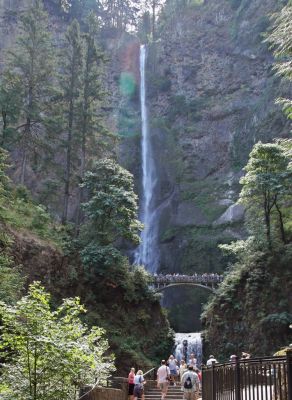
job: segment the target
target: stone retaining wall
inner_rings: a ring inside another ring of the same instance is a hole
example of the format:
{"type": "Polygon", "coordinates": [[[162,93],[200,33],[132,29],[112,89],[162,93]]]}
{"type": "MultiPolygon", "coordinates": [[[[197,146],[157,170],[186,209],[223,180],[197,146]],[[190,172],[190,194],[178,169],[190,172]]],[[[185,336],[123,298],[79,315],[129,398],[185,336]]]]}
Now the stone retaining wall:
{"type": "Polygon", "coordinates": [[[124,400],[124,393],[122,390],[118,389],[110,388],[96,387],[86,395],[82,397],[82,400],[124,400]]]}

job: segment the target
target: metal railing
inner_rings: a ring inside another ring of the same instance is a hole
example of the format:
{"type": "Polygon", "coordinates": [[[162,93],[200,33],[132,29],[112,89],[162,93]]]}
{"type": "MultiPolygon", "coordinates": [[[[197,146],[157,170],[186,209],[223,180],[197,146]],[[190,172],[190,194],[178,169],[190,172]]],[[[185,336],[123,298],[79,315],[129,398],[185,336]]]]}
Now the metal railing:
{"type": "Polygon", "coordinates": [[[288,351],[286,357],[269,357],[244,360],[235,359],[234,363],[214,364],[208,368],[203,368],[202,373],[202,400],[292,400],[292,351],[288,351]]]}

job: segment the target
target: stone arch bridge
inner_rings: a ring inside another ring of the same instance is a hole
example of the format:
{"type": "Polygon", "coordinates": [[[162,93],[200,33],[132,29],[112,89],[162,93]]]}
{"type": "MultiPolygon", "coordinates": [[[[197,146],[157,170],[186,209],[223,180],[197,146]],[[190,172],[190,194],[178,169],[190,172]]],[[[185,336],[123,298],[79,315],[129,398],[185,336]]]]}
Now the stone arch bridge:
{"type": "Polygon", "coordinates": [[[153,285],[156,292],[161,292],[168,288],[178,286],[187,286],[185,285],[191,286],[200,287],[208,290],[214,292],[218,286],[223,280],[223,275],[215,273],[208,273],[198,274],[196,273],[192,275],[178,274],[153,274],[153,285]]]}

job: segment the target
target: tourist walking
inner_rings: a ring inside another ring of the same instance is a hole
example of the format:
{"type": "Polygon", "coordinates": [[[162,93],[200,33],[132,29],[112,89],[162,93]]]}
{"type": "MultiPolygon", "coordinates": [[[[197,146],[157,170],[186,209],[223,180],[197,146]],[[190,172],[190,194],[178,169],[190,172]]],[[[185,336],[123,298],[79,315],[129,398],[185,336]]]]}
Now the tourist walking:
{"type": "Polygon", "coordinates": [[[182,388],[184,395],[184,399],[187,400],[197,400],[199,397],[199,390],[200,384],[198,375],[193,371],[193,366],[189,366],[187,371],[183,374],[182,381],[182,388]]]}
{"type": "Polygon", "coordinates": [[[218,362],[214,356],[212,355],[210,355],[208,360],[207,361],[206,365],[207,367],[211,367],[213,364],[213,363],[217,364],[215,363],[219,363],[218,362]]]}
{"type": "Polygon", "coordinates": [[[161,391],[161,399],[163,400],[167,396],[168,386],[169,388],[170,371],[169,367],[166,365],[166,361],[162,359],[161,364],[161,365],[157,371],[157,386],[161,391]]]}
{"type": "Polygon", "coordinates": [[[188,362],[188,366],[192,366],[194,368],[198,367],[197,366],[197,360],[194,353],[191,353],[190,358],[188,362]]]}
{"type": "Polygon", "coordinates": [[[184,373],[188,370],[187,365],[185,361],[185,360],[182,359],[180,363],[179,373],[180,377],[180,382],[182,379],[182,377],[184,373]]]}
{"type": "Polygon", "coordinates": [[[128,376],[128,392],[129,400],[133,400],[134,398],[134,386],[135,372],[135,368],[131,368],[130,372],[128,376]]]}
{"type": "Polygon", "coordinates": [[[134,396],[134,400],[140,399],[144,400],[144,386],[146,383],[146,382],[143,376],[143,371],[141,370],[139,370],[136,375],[134,379],[134,390],[133,392],[134,396]]]}
{"type": "Polygon", "coordinates": [[[170,371],[170,376],[174,386],[176,386],[176,380],[178,375],[177,368],[177,360],[173,357],[175,356],[171,355],[170,356],[168,360],[168,364],[170,371]]]}

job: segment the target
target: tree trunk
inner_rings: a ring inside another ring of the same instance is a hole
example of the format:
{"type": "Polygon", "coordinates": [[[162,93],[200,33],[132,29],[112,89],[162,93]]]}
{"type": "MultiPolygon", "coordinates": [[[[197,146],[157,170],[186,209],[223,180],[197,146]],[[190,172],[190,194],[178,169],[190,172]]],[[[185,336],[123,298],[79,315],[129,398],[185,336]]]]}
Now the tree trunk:
{"type": "Polygon", "coordinates": [[[7,114],[3,109],[2,112],[2,122],[3,120],[2,129],[2,134],[1,141],[0,145],[3,146],[5,142],[6,137],[7,121],[7,114]]]}
{"type": "Polygon", "coordinates": [[[77,56],[74,49],[74,53],[72,59],[71,69],[70,86],[69,112],[68,119],[68,124],[67,147],[66,162],[65,171],[65,175],[64,179],[65,183],[64,188],[64,198],[62,220],[62,224],[66,224],[68,219],[68,212],[70,192],[71,170],[71,164],[72,142],[73,129],[74,111],[74,95],[76,82],[77,64],[77,56]]]}
{"type": "MultiPolygon", "coordinates": [[[[86,142],[88,131],[88,121],[89,99],[89,92],[90,58],[90,53],[91,49],[90,47],[91,43],[89,38],[87,44],[86,64],[84,81],[83,100],[83,107],[82,130],[82,137],[81,154],[80,177],[81,181],[83,181],[85,173],[86,161],[86,142]]],[[[77,210],[75,230],[75,236],[79,236],[79,230],[80,224],[83,214],[81,208],[81,203],[83,202],[84,190],[82,187],[79,187],[78,193],[77,206],[77,210]]]]}
{"type": "MultiPolygon", "coordinates": [[[[68,215],[68,211],[70,191],[71,168],[71,162],[72,140],[73,118],[74,109],[74,105],[73,98],[72,96],[70,100],[69,113],[68,127],[67,146],[66,164],[65,171],[65,177],[64,198],[63,211],[62,220],[62,224],[66,224],[67,223],[68,215]]],[[[73,89],[72,92],[70,93],[73,93],[73,89]]]]}
{"type": "Polygon", "coordinates": [[[155,33],[156,13],[156,1],[154,0],[152,2],[152,37],[153,41],[155,41],[156,31],[155,33]]]}
{"type": "Polygon", "coordinates": [[[21,150],[23,151],[22,156],[21,170],[20,177],[20,184],[23,185],[24,185],[25,181],[25,175],[27,160],[27,151],[25,147],[21,150]]]}
{"type": "Polygon", "coordinates": [[[284,244],[287,244],[286,234],[285,233],[284,227],[283,216],[281,211],[277,203],[275,203],[275,206],[278,213],[279,222],[280,226],[281,239],[284,244]]]}
{"type": "Polygon", "coordinates": [[[271,238],[271,234],[270,217],[270,206],[267,193],[266,195],[265,193],[264,208],[265,217],[266,233],[269,250],[270,249],[272,248],[271,238]]]}

